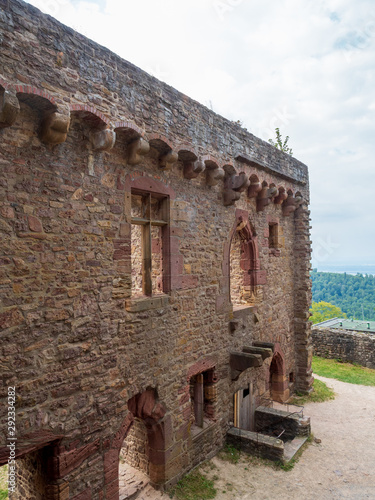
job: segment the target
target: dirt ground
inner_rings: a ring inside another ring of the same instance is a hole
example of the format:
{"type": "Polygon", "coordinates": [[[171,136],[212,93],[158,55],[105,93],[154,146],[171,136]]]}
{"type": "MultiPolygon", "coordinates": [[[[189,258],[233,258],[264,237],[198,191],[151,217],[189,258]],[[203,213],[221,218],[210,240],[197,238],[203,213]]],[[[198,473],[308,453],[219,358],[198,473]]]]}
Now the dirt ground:
{"type": "MultiPolygon", "coordinates": [[[[338,500],[348,499],[353,500],[375,499],[375,387],[367,387],[345,383],[317,376],[336,391],[336,399],[325,403],[310,403],[305,406],[304,414],[311,417],[312,431],[315,437],[321,440],[321,444],[314,442],[310,444],[292,470],[286,472],[260,463],[254,463],[242,455],[237,465],[222,461],[216,456],[203,470],[209,477],[218,476],[214,483],[218,493],[215,500],[338,500]]],[[[155,500],[161,498],[166,500],[169,495],[146,496],[155,500]]]]}

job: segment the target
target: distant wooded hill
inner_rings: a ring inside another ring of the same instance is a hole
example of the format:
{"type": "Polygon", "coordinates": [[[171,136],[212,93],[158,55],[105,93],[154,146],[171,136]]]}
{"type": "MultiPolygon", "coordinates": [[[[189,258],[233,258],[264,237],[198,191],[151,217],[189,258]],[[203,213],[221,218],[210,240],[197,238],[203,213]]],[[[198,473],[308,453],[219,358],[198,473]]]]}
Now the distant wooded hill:
{"type": "Polygon", "coordinates": [[[346,313],[348,318],[362,319],[362,305],[365,320],[375,320],[375,277],[372,275],[351,275],[344,273],[336,273],[318,272],[314,269],[311,274],[312,280],[312,286],[313,302],[326,301],[339,307],[346,313]]]}

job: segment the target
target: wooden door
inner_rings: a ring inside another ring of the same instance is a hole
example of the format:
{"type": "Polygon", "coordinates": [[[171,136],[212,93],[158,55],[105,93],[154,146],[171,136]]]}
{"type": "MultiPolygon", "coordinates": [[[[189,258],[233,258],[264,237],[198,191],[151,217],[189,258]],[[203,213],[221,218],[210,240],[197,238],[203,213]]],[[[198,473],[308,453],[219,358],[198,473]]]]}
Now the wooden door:
{"type": "Polygon", "coordinates": [[[250,386],[236,392],[234,396],[234,426],[241,429],[248,430],[252,430],[252,408],[251,399],[250,386]]]}

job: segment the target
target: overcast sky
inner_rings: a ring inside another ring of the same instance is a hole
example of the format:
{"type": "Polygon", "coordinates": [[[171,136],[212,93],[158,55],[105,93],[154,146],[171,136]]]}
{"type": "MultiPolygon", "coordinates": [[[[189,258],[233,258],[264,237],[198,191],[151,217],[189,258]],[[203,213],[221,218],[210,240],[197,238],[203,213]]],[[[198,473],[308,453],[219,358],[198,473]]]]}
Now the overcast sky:
{"type": "Polygon", "coordinates": [[[313,252],[313,267],[330,264],[375,264],[375,226],[374,222],[375,186],[375,124],[375,4],[373,0],[56,0],[29,0],[32,4],[193,98],[231,120],[240,120],[249,131],[266,140],[275,136],[274,127],[279,127],[283,136],[289,135],[294,156],[308,165],[310,174],[313,252]]]}

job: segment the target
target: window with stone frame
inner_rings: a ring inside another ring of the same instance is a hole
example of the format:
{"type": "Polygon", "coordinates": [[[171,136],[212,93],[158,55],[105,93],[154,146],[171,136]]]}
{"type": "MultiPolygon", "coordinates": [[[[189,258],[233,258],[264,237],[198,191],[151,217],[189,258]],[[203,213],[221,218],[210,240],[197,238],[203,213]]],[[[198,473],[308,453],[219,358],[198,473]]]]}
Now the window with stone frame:
{"type": "Polygon", "coordinates": [[[216,386],[217,378],[214,369],[209,369],[190,378],[190,398],[192,406],[192,425],[201,428],[205,427],[210,421],[214,420],[215,411],[214,410],[217,397],[217,391],[216,386]]]}
{"type": "Polygon", "coordinates": [[[131,190],[131,258],[132,280],[132,296],[151,296],[170,291],[167,282],[169,275],[169,197],[150,192],[131,190]]]}

